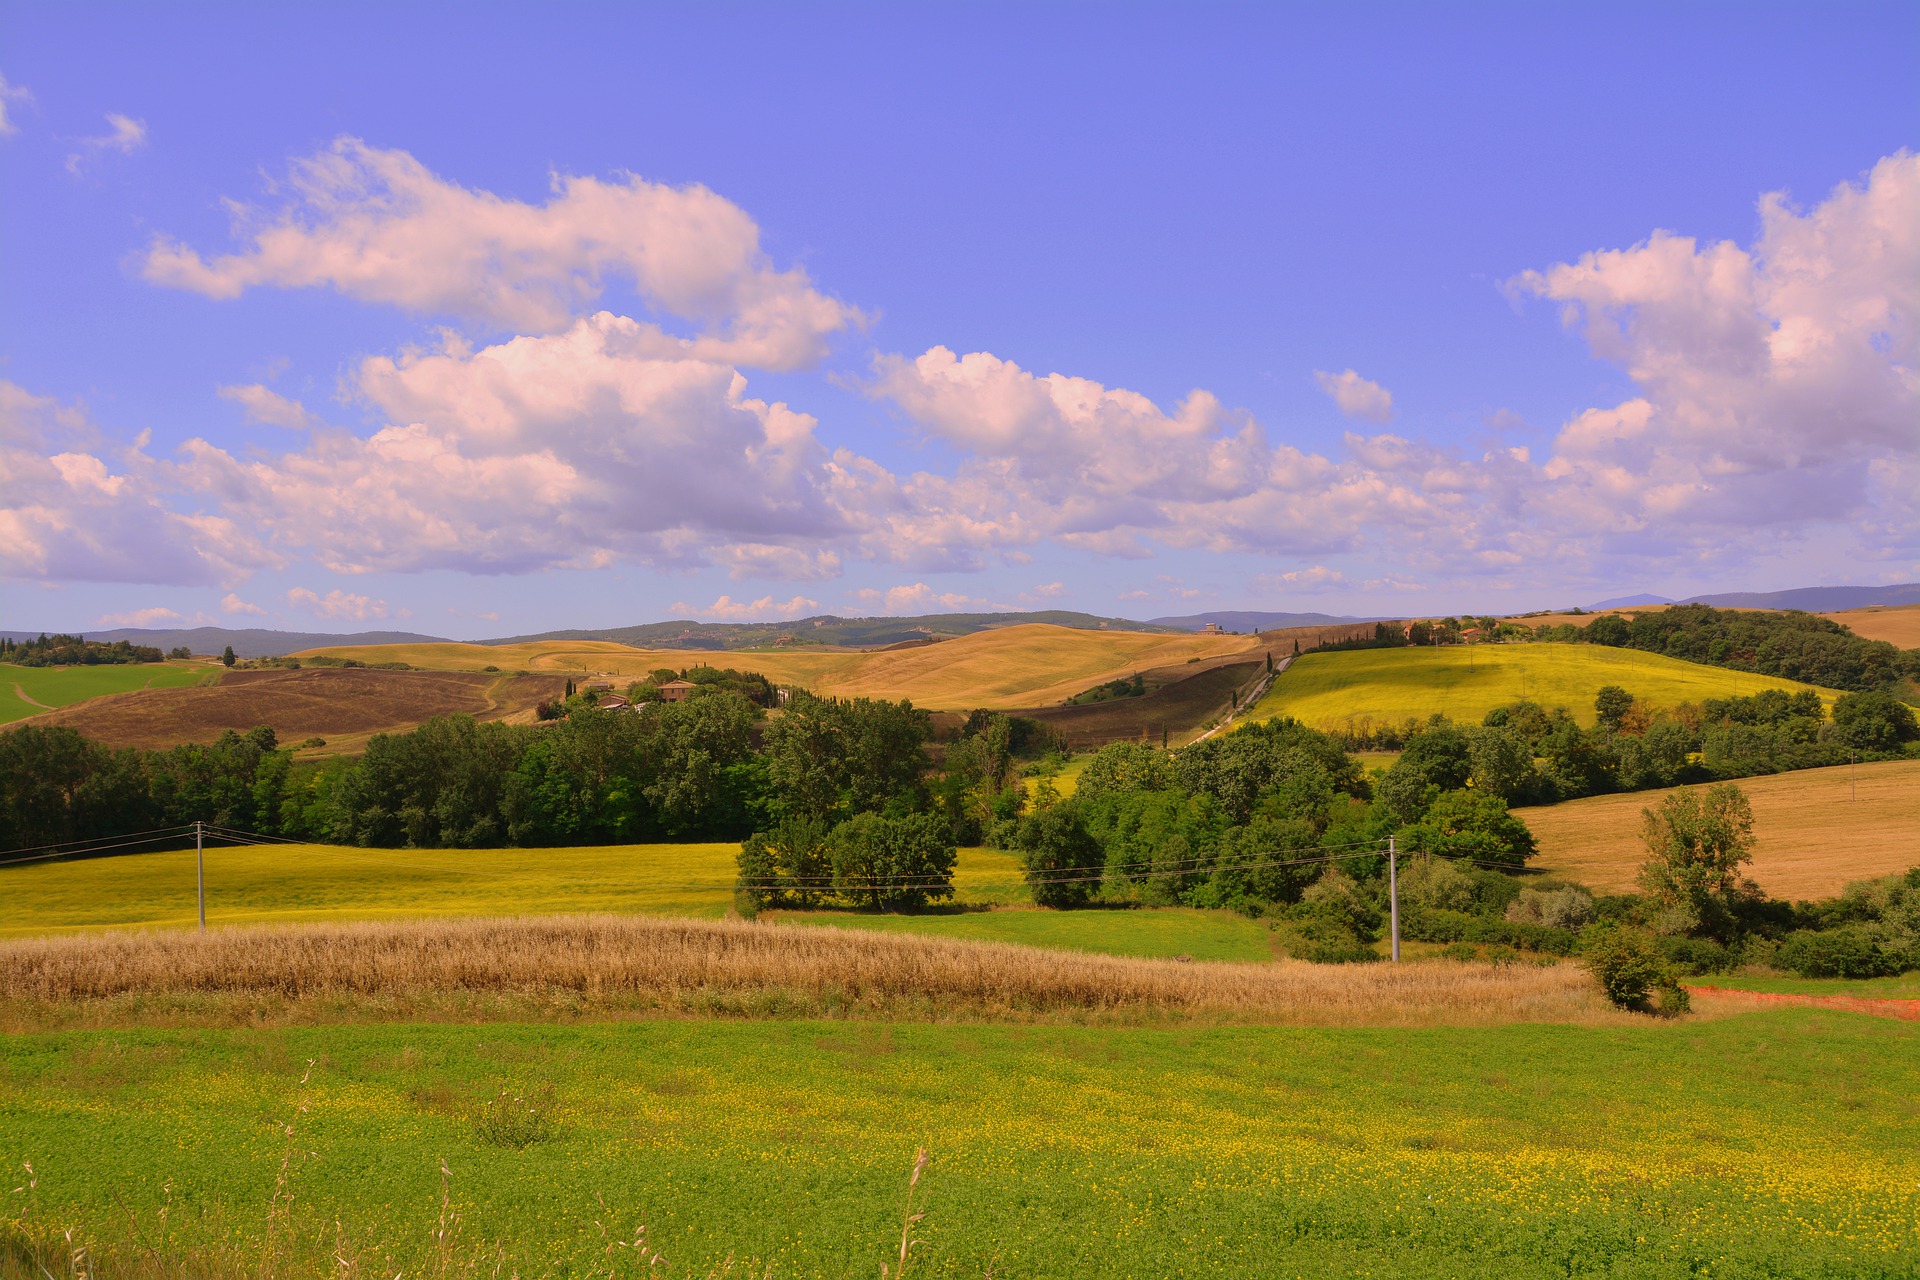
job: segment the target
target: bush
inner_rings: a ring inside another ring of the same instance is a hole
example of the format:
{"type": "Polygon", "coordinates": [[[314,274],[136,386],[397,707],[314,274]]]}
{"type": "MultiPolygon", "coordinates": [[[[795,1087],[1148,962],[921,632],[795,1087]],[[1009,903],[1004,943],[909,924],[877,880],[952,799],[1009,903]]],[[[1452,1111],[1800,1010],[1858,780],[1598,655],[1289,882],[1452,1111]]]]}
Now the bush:
{"type": "Polygon", "coordinates": [[[1913,966],[1913,954],[1885,949],[1861,928],[1842,928],[1819,932],[1804,930],[1788,935],[1775,953],[1774,964],[1807,978],[1869,978],[1896,975],[1913,966]]]}
{"type": "MultiPolygon", "coordinates": [[[[1650,991],[1678,987],[1669,965],[1653,936],[1645,931],[1607,922],[1589,928],[1581,937],[1583,959],[1611,1002],[1620,1007],[1643,1005],[1650,991]]],[[[1663,997],[1663,1006],[1673,997],[1663,997]]]]}
{"type": "Polygon", "coordinates": [[[1442,909],[1420,909],[1402,912],[1402,936],[1411,940],[1442,943],[1475,943],[1507,946],[1533,952],[1558,955],[1572,954],[1576,939],[1573,933],[1540,925],[1490,918],[1442,909]]]}
{"type": "Polygon", "coordinates": [[[1730,970],[1734,965],[1736,957],[1728,948],[1713,940],[1671,936],[1662,936],[1657,941],[1663,954],[1678,970],[1691,974],[1721,973],[1730,970]]]}
{"type": "Polygon", "coordinates": [[[1555,889],[1523,888],[1518,898],[1507,907],[1505,914],[1507,921],[1541,926],[1576,933],[1594,920],[1595,906],[1593,896],[1575,885],[1555,889]]]}

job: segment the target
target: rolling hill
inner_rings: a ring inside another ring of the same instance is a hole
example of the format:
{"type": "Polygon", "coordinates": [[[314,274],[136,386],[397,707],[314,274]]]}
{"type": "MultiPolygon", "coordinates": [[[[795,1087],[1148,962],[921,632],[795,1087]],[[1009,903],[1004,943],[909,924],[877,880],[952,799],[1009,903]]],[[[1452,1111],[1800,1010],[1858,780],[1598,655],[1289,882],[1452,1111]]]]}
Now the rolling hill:
{"type": "Polygon", "coordinates": [[[733,666],[761,672],[777,683],[802,685],[822,695],[912,699],[917,705],[938,710],[1013,709],[1057,703],[1096,684],[1150,669],[1199,664],[1259,647],[1252,637],[1088,630],[1041,624],[1025,624],[982,631],[925,645],[876,651],[794,647],[719,654],[707,649],[641,648],[598,640],[523,641],[511,644],[416,644],[377,647],[337,646],[311,652],[368,662],[402,661],[427,670],[474,671],[490,664],[504,669],[634,679],[660,667],[677,669],[700,664],[733,666]]]}
{"type": "MultiPolygon", "coordinates": [[[[1756,851],[1747,873],[1772,897],[1792,899],[1834,896],[1849,881],[1895,873],[1920,864],[1920,846],[1912,836],[1920,827],[1920,761],[1909,760],[1805,770],[1739,781],[1753,808],[1756,851]]],[[[1647,853],[1640,837],[1642,809],[1657,807],[1667,790],[1593,797],[1514,811],[1533,832],[1541,848],[1535,865],[1567,876],[1601,892],[1630,891],[1647,853]]]]}
{"type": "Polygon", "coordinates": [[[1618,685],[1653,705],[1665,706],[1712,697],[1753,694],[1767,688],[1797,689],[1807,687],[1790,681],[1687,662],[1635,650],[1565,644],[1507,644],[1309,653],[1295,661],[1247,716],[1250,722],[1288,715],[1315,727],[1402,721],[1442,713],[1457,721],[1477,723],[1492,708],[1525,698],[1547,706],[1564,705],[1584,725],[1594,724],[1593,696],[1603,685],[1618,685]]]}
{"type": "Polygon", "coordinates": [[[1163,633],[1197,629],[1168,626],[1063,610],[1023,612],[953,613],[896,617],[847,618],[823,615],[782,622],[716,623],[677,620],[615,628],[563,630],[477,642],[495,647],[554,641],[607,641],[632,647],[686,650],[729,650],[791,645],[867,648],[951,638],[1014,626],[1045,625],[1077,630],[1163,633]]]}
{"type": "Polygon", "coordinates": [[[0,663],[0,725],[96,699],[151,689],[178,689],[216,680],[219,670],[202,663],[171,662],[70,667],[27,667],[0,663]]]}

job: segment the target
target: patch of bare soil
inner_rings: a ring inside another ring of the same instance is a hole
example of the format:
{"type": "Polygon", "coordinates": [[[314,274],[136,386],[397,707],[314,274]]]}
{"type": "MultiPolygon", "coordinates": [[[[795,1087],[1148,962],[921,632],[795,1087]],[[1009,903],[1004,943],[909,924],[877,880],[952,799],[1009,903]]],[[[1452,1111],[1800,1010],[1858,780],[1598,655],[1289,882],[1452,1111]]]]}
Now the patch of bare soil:
{"type": "Polygon", "coordinates": [[[483,720],[503,719],[531,711],[539,701],[562,695],[565,678],[545,675],[504,676],[491,673],[306,668],[295,670],[229,671],[214,686],[141,690],[100,698],[16,723],[70,726],[112,747],[159,748],[185,742],[210,743],[226,730],[244,732],[260,725],[272,726],[283,745],[293,745],[311,737],[328,738],[330,745],[361,744],[374,733],[407,730],[435,716],[464,713],[483,720]]]}

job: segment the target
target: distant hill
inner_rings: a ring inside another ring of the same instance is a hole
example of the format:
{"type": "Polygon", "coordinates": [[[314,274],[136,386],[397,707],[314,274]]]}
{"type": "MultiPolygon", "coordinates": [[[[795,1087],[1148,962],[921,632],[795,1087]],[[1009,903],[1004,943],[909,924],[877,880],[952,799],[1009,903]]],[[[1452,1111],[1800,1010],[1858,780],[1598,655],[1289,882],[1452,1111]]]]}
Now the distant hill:
{"type": "MultiPolygon", "coordinates": [[[[444,638],[403,632],[366,632],[350,634],[286,632],[262,629],[235,629],[206,627],[180,630],[139,629],[85,630],[84,639],[108,642],[122,640],[169,650],[183,645],[197,654],[218,654],[230,644],[238,657],[253,658],[283,655],[311,648],[339,645],[376,645],[433,642],[444,642],[444,638]]],[[[36,638],[39,632],[5,631],[0,634],[21,641],[36,638]]]]}
{"type": "Polygon", "coordinates": [[[1244,611],[1218,611],[1185,616],[1156,618],[1145,626],[1197,631],[1210,622],[1228,631],[1241,632],[1270,631],[1285,628],[1323,626],[1381,621],[1379,616],[1357,617],[1328,615],[1314,612],[1299,613],[1244,611]]]}
{"type": "Polygon", "coordinates": [[[507,645],[527,642],[601,640],[643,648],[730,650],[771,646],[776,644],[866,648],[963,636],[1014,625],[1045,624],[1074,629],[1169,633],[1192,629],[1065,611],[938,614],[909,617],[850,618],[825,615],[778,623],[707,623],[679,620],[614,628],[563,630],[478,641],[488,645],[507,645]]]}
{"type": "Polygon", "coordinates": [[[1920,582],[1879,586],[1853,586],[1811,587],[1761,593],[1727,593],[1692,597],[1682,603],[1697,603],[1726,608],[1790,609],[1812,612],[1829,612],[1875,606],[1920,604],[1920,582]]]}
{"type": "Polygon", "coordinates": [[[1651,594],[1643,593],[1634,595],[1619,597],[1597,602],[1585,607],[1590,612],[1655,605],[1662,605],[1675,603],[1668,598],[1651,594]]]}

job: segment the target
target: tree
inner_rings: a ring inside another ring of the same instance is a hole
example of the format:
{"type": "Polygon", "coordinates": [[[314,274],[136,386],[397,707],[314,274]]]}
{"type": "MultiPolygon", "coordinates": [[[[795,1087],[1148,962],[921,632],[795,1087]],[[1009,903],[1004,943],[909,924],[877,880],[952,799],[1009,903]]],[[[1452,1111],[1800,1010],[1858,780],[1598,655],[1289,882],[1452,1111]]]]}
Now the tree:
{"type": "Polygon", "coordinates": [[[1832,714],[1836,735],[1848,746],[1859,750],[1892,751],[1920,736],[1920,728],[1913,709],[1883,690],[1843,695],[1835,701],[1832,714]]]}
{"type": "Polygon", "coordinates": [[[938,817],[922,814],[894,819],[867,811],[839,824],[832,833],[830,859],[835,890],[853,902],[864,902],[876,909],[912,910],[953,896],[952,875],[957,852],[938,817]]]}
{"type": "Polygon", "coordinates": [[[1102,848],[1088,831],[1078,805],[1070,801],[1049,806],[1027,816],[1020,824],[1018,839],[1026,879],[1036,905],[1060,910],[1083,906],[1099,887],[1102,870],[1102,848]]]}
{"type": "Polygon", "coordinates": [[[1639,884],[1667,910],[1667,924],[1671,932],[1687,932],[1724,926],[1734,899],[1747,893],[1739,869],[1751,859],[1754,842],[1750,803],[1739,785],[1727,782],[1703,792],[1687,786],[1663,798],[1658,810],[1643,809],[1643,837],[1649,856],[1639,872],[1639,884]]]}
{"type": "Polygon", "coordinates": [[[236,661],[236,656],[231,644],[225,647],[221,656],[221,662],[224,667],[230,668],[234,666],[236,661]]]}
{"type": "Polygon", "coordinates": [[[757,832],[744,842],[737,860],[739,893],[757,909],[782,905],[812,907],[831,892],[831,866],[827,828],[815,818],[797,814],[783,819],[768,832],[757,832]]]}
{"type": "Polygon", "coordinates": [[[1598,690],[1594,703],[1599,723],[1610,731],[1619,732],[1625,717],[1635,700],[1634,696],[1622,687],[1614,685],[1607,685],[1598,690]]]}
{"type": "Polygon", "coordinates": [[[1475,789],[1463,789],[1442,793],[1430,805],[1423,820],[1408,832],[1407,842],[1410,848],[1478,863],[1492,863],[1517,869],[1537,852],[1535,840],[1527,826],[1509,813],[1506,803],[1496,795],[1475,789]]]}
{"type": "Polygon", "coordinates": [[[1473,786],[1511,803],[1530,793],[1537,785],[1532,746],[1519,731],[1507,727],[1484,727],[1468,730],[1473,786]]]}
{"type": "Polygon", "coordinates": [[[178,660],[190,659],[192,655],[191,649],[186,646],[177,646],[167,651],[167,658],[178,660]]]}

